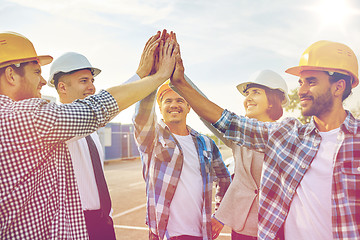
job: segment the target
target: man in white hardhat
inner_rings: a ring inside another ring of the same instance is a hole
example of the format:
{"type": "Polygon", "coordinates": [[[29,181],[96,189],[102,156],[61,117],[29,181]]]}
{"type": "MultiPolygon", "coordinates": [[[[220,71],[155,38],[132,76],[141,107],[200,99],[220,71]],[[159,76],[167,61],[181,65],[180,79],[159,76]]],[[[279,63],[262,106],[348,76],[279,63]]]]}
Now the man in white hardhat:
{"type": "MultiPolygon", "coordinates": [[[[69,149],[78,186],[82,208],[84,213],[87,229],[90,239],[110,239],[115,239],[115,235],[111,213],[111,201],[103,171],[104,153],[97,133],[95,131],[90,135],[80,139],[72,139],[66,142],[69,149]],[[97,156],[93,156],[90,151],[93,146],[93,151],[97,152],[97,156]]],[[[56,88],[60,99],[60,102],[64,104],[71,103],[77,99],[82,99],[95,93],[94,78],[102,71],[92,66],[86,57],[78,53],[72,52],[68,52],[55,59],[51,66],[50,71],[49,85],[56,88]]]]}
{"type": "Polygon", "coordinates": [[[260,190],[259,211],[258,239],[310,239],[360,239],[359,197],[360,181],[360,122],[348,111],[344,109],[343,102],[349,95],[352,89],[358,85],[358,63],[355,53],[347,46],[341,43],[329,41],[318,41],[307,48],[301,56],[299,66],[287,69],[286,72],[298,76],[300,86],[298,92],[303,116],[312,116],[311,122],[307,124],[301,124],[296,118],[287,118],[280,122],[274,123],[265,123],[232,113],[207,100],[186,82],[183,72],[182,59],[178,58],[172,80],[173,84],[199,115],[209,122],[228,139],[248,148],[264,152],[265,156],[260,190]]]}
{"type": "Polygon", "coordinates": [[[122,84],[108,89],[69,104],[58,105],[39,98],[41,87],[47,83],[41,76],[41,66],[48,64],[52,61],[52,57],[47,55],[37,55],[33,45],[29,40],[20,34],[8,32],[0,34],[0,184],[0,239],[88,239],[85,221],[71,160],[66,141],[77,136],[85,136],[104,126],[121,111],[136,102],[147,96],[171,76],[174,68],[175,56],[178,51],[171,39],[160,42],[160,32],[149,39],[144,49],[137,74],[142,79],[126,84],[122,84]],[[159,69],[154,74],[149,75],[153,65],[154,53],[159,48],[159,69]]]}

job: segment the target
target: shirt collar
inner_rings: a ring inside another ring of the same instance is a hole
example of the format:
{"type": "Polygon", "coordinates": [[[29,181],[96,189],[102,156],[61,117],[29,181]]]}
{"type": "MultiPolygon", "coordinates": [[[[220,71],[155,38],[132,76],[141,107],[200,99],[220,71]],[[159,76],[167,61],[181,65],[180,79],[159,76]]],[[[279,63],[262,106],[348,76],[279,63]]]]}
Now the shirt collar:
{"type": "Polygon", "coordinates": [[[346,131],[352,134],[356,135],[359,127],[359,123],[354,117],[348,110],[346,110],[347,116],[343,123],[341,124],[340,128],[344,131],[346,131]]]}
{"type": "MultiPolygon", "coordinates": [[[[187,124],[187,129],[189,130],[189,134],[195,137],[198,137],[200,134],[189,126],[187,124]]],[[[168,126],[167,126],[163,120],[164,119],[160,119],[159,123],[160,125],[163,129],[167,129],[170,133],[170,130],[168,126]]]]}
{"type": "MultiPolygon", "coordinates": [[[[347,132],[356,135],[359,127],[359,123],[358,122],[348,110],[346,110],[347,117],[345,118],[344,122],[340,125],[340,129],[347,132]]],[[[312,133],[310,132],[314,131],[318,132],[314,119],[314,117],[312,117],[310,122],[311,123],[307,124],[305,132],[306,135],[312,133]]]]}

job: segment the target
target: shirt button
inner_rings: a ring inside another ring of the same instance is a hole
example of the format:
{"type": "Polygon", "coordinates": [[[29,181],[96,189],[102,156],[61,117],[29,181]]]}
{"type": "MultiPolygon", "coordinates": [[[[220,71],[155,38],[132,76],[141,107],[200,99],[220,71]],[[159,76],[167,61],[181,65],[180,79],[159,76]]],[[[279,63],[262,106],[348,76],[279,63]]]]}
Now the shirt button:
{"type": "Polygon", "coordinates": [[[286,213],[283,209],[281,212],[284,216],[286,213]]]}
{"type": "Polygon", "coordinates": [[[274,233],[270,233],[270,237],[273,238],[275,238],[275,234],[274,233]]]}
{"type": "Polygon", "coordinates": [[[256,193],[254,194],[258,194],[258,190],[256,188],[254,192],[256,193]]]}
{"type": "Polygon", "coordinates": [[[315,142],[313,146],[316,147],[320,144],[316,142],[315,142]]]}
{"type": "Polygon", "coordinates": [[[358,166],[357,171],[360,172],[360,167],[359,168],[358,166]]]}
{"type": "Polygon", "coordinates": [[[307,167],[305,166],[307,165],[303,164],[302,163],[301,168],[305,169],[307,167]]]}
{"type": "Polygon", "coordinates": [[[289,192],[291,195],[293,192],[293,191],[290,187],[289,192]]]}

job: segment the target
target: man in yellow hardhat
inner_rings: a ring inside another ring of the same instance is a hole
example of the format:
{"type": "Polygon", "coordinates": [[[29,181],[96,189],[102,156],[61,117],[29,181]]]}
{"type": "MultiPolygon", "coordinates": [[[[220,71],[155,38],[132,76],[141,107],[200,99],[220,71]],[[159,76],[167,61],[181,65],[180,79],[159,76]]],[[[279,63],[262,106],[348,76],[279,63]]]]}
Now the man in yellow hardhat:
{"type": "Polygon", "coordinates": [[[40,91],[45,82],[41,75],[41,66],[48,64],[52,61],[52,56],[38,56],[31,42],[23,36],[16,33],[0,33],[0,180],[0,239],[88,239],[82,208],[69,152],[65,142],[73,137],[88,135],[106,124],[122,110],[148,95],[169,78],[174,69],[175,57],[177,50],[172,40],[160,41],[160,32],[149,39],[142,55],[138,72],[144,77],[140,80],[103,90],[96,94],[69,104],[58,105],[40,99],[40,91]],[[159,46],[159,68],[153,75],[149,75],[153,65],[154,53],[159,46]]]}
{"type": "Polygon", "coordinates": [[[288,239],[360,239],[360,134],[360,121],[354,118],[352,114],[343,108],[343,102],[349,95],[352,89],[358,85],[358,63],[354,52],[347,46],[340,43],[328,41],[319,41],[307,48],[300,59],[300,65],[285,71],[298,77],[300,86],[298,92],[303,115],[312,116],[311,123],[303,125],[296,118],[288,118],[278,123],[265,123],[234,114],[218,106],[205,98],[199,93],[185,80],[182,60],[178,56],[172,83],[200,116],[209,122],[228,139],[248,148],[264,152],[265,154],[260,194],[258,239],[274,239],[278,237],[288,239]]]}
{"type": "Polygon", "coordinates": [[[229,173],[223,161],[219,150],[212,139],[195,131],[186,124],[187,115],[191,108],[184,98],[171,89],[167,82],[159,88],[158,93],[154,92],[136,104],[136,110],[133,120],[135,128],[135,136],[143,166],[143,177],[146,183],[147,203],[147,211],[146,222],[149,228],[149,239],[154,240],[165,239],[177,239],[182,240],[191,239],[195,240],[212,239],[211,230],[212,196],[213,178],[217,177],[218,185],[215,197],[217,208],[231,181],[229,173]],[[158,123],[155,111],[155,98],[158,103],[162,118],[158,123]]]}

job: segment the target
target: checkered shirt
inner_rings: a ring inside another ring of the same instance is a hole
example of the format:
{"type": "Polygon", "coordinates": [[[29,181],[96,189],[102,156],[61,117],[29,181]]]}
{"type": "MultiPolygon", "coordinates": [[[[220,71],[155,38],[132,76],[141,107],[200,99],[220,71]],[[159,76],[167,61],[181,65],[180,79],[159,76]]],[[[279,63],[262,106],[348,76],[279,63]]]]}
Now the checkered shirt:
{"type": "Polygon", "coordinates": [[[74,173],[69,152],[66,146],[65,141],[75,136],[88,134],[105,125],[119,110],[116,102],[108,92],[103,91],[96,95],[91,96],[84,100],[79,100],[71,104],[56,105],[37,98],[19,101],[14,101],[4,95],[0,95],[0,234],[0,239],[88,239],[86,227],[74,173]]]}
{"type": "MultiPolygon", "coordinates": [[[[321,138],[313,120],[309,124],[303,125],[297,120],[293,118],[288,118],[278,123],[264,123],[244,117],[238,116],[225,110],[219,120],[213,125],[219,130],[224,133],[225,137],[247,147],[265,152],[264,172],[261,185],[259,219],[259,230],[258,235],[259,239],[274,239],[285,220],[289,211],[290,205],[299,184],[317,153],[321,142],[321,138]]],[[[331,198],[332,206],[332,227],[333,239],[360,239],[360,121],[355,119],[348,111],[347,116],[340,128],[336,149],[336,158],[333,168],[332,194],[331,198]]]]}
{"type": "MultiPolygon", "coordinates": [[[[155,109],[155,91],[146,98],[136,104],[136,108],[133,120],[135,127],[135,136],[141,156],[143,167],[143,177],[146,182],[147,200],[147,217],[146,222],[153,233],[163,239],[167,232],[166,230],[169,217],[169,208],[179,180],[183,164],[183,154],[180,145],[170,131],[166,124],[162,120],[157,124],[155,109]]],[[[203,239],[207,240],[211,239],[212,188],[215,177],[218,184],[215,198],[217,209],[231,181],[229,173],[222,159],[219,149],[211,139],[203,135],[188,127],[197,149],[200,162],[200,166],[203,183],[203,192],[202,227],[203,239]]]]}

